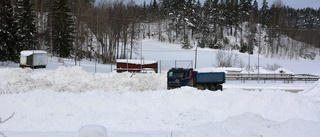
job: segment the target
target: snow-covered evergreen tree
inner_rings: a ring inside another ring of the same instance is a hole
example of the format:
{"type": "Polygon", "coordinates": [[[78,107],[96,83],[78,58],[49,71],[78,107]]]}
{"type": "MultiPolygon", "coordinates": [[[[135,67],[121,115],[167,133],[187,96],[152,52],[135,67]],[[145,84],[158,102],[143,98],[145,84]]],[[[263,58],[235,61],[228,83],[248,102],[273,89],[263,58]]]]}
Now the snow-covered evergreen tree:
{"type": "Polygon", "coordinates": [[[17,5],[17,20],[18,26],[17,24],[18,29],[17,31],[19,39],[20,39],[19,44],[18,46],[22,48],[20,49],[27,50],[31,50],[38,46],[35,46],[37,39],[37,33],[35,23],[35,15],[33,7],[33,5],[31,2],[31,0],[18,0],[17,5]]]}
{"type": "Polygon", "coordinates": [[[262,27],[264,27],[269,24],[270,20],[270,16],[269,11],[268,2],[265,0],[263,0],[262,7],[261,6],[259,17],[260,15],[260,22],[262,25],[262,27]]]}
{"type": "Polygon", "coordinates": [[[66,58],[70,57],[73,49],[74,35],[73,37],[74,29],[74,23],[71,14],[70,9],[67,5],[68,0],[55,0],[53,6],[52,13],[52,23],[53,47],[53,52],[57,54],[60,57],[66,57],[66,58]]]}
{"type": "Polygon", "coordinates": [[[16,26],[15,17],[13,13],[13,8],[10,1],[8,0],[7,2],[7,0],[0,3],[0,61],[11,61],[18,62],[20,49],[17,47],[18,43],[17,30],[16,26]]]}

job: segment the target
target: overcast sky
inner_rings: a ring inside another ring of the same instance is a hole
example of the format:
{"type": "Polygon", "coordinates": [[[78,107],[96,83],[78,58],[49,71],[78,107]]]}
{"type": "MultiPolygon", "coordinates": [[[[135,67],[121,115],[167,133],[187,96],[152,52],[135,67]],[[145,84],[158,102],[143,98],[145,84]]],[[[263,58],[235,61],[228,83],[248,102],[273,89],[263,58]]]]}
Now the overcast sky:
{"type": "MultiPolygon", "coordinates": [[[[298,8],[300,9],[308,7],[311,7],[315,9],[319,9],[320,7],[320,0],[282,0],[283,4],[288,5],[290,7],[294,7],[292,8],[298,9],[298,8]]],[[[146,1],[147,4],[151,3],[149,2],[154,0],[134,0],[136,3],[137,4],[141,4],[145,1],[146,1]]],[[[267,0],[268,4],[269,2],[269,7],[273,4],[275,0],[267,0]]],[[[257,0],[258,4],[259,4],[259,8],[261,7],[263,0],[257,0]]],[[[200,0],[202,3],[206,0],[200,0]]],[[[156,0],[158,1],[160,0],[156,0]]]]}
{"type": "MultiPolygon", "coordinates": [[[[315,9],[319,9],[320,7],[320,0],[282,0],[283,4],[293,8],[300,9],[310,7],[315,9]]],[[[273,4],[275,0],[267,0],[267,3],[268,1],[269,5],[272,5],[273,4]]],[[[263,0],[257,0],[258,4],[259,4],[259,8],[261,7],[263,0]]]]}

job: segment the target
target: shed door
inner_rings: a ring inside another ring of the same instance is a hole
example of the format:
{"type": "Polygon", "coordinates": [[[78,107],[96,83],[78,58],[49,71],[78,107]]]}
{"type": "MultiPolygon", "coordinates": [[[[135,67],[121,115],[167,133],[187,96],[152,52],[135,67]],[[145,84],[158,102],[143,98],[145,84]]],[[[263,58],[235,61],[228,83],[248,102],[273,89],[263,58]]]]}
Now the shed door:
{"type": "Polygon", "coordinates": [[[32,66],[33,62],[33,55],[29,55],[31,56],[27,56],[27,63],[25,63],[29,66],[32,66]]]}

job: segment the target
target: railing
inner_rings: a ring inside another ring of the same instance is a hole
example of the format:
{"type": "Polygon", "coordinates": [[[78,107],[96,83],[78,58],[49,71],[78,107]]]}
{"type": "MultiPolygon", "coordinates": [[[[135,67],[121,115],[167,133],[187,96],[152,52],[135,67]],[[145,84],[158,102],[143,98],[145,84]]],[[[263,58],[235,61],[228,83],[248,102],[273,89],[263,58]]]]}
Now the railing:
{"type": "Polygon", "coordinates": [[[243,83],[245,83],[247,81],[253,80],[257,81],[261,81],[265,83],[267,81],[271,81],[278,82],[280,81],[286,83],[291,83],[295,81],[301,81],[307,83],[317,81],[319,80],[319,76],[307,74],[269,74],[250,74],[234,73],[228,74],[227,72],[226,76],[226,80],[239,80],[243,83]]]}

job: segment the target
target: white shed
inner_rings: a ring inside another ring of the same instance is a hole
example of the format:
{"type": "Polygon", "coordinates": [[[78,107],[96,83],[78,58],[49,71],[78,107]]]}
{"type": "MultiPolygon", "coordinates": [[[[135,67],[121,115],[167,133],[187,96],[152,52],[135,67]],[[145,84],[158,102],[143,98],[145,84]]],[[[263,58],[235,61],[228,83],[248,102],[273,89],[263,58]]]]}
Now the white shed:
{"type": "Polygon", "coordinates": [[[23,50],[25,51],[21,51],[20,56],[20,67],[24,68],[25,67],[30,67],[41,68],[45,68],[47,64],[47,53],[46,51],[38,50],[23,50]]]}

